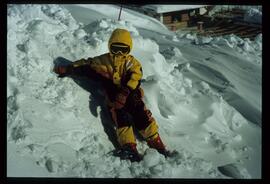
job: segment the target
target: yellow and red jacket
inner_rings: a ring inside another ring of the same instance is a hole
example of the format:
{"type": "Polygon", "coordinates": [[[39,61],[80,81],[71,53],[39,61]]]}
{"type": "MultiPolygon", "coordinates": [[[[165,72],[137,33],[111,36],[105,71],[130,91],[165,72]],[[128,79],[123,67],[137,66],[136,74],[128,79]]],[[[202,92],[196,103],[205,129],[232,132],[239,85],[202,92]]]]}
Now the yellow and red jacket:
{"type": "MultiPolygon", "coordinates": [[[[131,55],[129,53],[125,55],[115,55],[110,52],[99,56],[93,57],[95,58],[82,59],[74,62],[73,65],[74,70],[83,66],[88,67],[96,73],[107,79],[112,81],[114,85],[116,85],[118,89],[123,86],[127,86],[130,90],[134,90],[139,86],[142,75],[142,68],[140,62],[131,55]]],[[[122,43],[128,45],[132,50],[132,41],[130,33],[124,29],[116,29],[112,34],[108,43],[108,47],[110,48],[111,44],[116,43],[122,43]]]]}

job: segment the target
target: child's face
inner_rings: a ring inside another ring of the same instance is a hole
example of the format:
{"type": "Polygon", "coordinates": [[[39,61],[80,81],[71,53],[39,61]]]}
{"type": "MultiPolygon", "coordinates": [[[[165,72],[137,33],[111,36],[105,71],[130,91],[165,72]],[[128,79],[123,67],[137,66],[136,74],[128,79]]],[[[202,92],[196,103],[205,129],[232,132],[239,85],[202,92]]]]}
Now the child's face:
{"type": "Polygon", "coordinates": [[[126,55],[128,54],[130,50],[129,46],[122,44],[112,44],[110,48],[110,52],[115,55],[117,56],[121,56],[126,55]]]}

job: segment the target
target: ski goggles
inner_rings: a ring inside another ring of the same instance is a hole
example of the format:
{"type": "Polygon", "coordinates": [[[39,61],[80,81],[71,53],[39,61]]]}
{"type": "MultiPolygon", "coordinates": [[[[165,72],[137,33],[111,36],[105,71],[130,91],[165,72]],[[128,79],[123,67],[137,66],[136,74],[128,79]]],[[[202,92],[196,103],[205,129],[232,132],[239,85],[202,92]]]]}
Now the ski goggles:
{"type": "Polygon", "coordinates": [[[130,49],[129,46],[125,45],[112,44],[110,47],[110,49],[111,53],[116,54],[125,54],[129,53],[130,49]]]}

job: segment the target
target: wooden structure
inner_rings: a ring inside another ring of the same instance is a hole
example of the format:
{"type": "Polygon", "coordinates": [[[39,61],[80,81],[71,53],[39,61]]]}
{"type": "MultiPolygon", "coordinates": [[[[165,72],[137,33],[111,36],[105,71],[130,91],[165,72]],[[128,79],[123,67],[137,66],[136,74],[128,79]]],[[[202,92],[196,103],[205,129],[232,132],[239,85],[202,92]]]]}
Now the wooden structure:
{"type": "MultiPolygon", "coordinates": [[[[213,37],[231,34],[234,34],[240,37],[254,39],[258,34],[262,32],[260,24],[256,24],[244,22],[244,17],[245,13],[248,8],[254,8],[254,6],[236,6],[228,5],[227,7],[222,6],[221,10],[217,12],[210,16],[209,15],[216,6],[201,6],[185,5],[176,7],[172,6],[171,10],[169,9],[159,9],[160,5],[152,7],[151,6],[149,10],[146,6],[133,6],[132,5],[132,9],[153,17],[157,19],[169,28],[170,30],[175,31],[179,29],[188,30],[195,32],[200,35],[211,36],[213,37]]],[[[261,8],[259,6],[255,8],[261,8]]],[[[126,8],[131,8],[130,6],[126,8]]]]}
{"type": "Polygon", "coordinates": [[[197,24],[196,22],[197,18],[208,12],[208,6],[198,5],[177,5],[175,6],[173,5],[169,8],[165,7],[165,9],[163,9],[159,7],[158,6],[154,8],[150,6],[151,9],[147,12],[148,16],[150,14],[157,19],[169,28],[170,30],[175,31],[181,28],[184,28],[189,26],[193,24],[197,24]],[[155,12],[155,15],[153,16],[153,12],[155,12]]]}
{"type": "Polygon", "coordinates": [[[163,16],[163,24],[164,24],[173,31],[175,31],[180,28],[186,27],[188,26],[188,22],[190,18],[189,13],[188,11],[181,11],[177,12],[173,12],[165,13],[161,16],[163,16]]]}
{"type": "MultiPolygon", "coordinates": [[[[200,16],[200,8],[196,8],[198,9],[192,9],[177,11],[172,12],[164,13],[159,16],[163,17],[161,18],[161,22],[167,26],[170,30],[175,31],[181,28],[184,28],[189,26],[190,25],[194,22],[194,18],[200,16]]],[[[199,28],[202,29],[202,26],[199,28]]],[[[196,22],[195,23],[196,25],[196,22]]]]}

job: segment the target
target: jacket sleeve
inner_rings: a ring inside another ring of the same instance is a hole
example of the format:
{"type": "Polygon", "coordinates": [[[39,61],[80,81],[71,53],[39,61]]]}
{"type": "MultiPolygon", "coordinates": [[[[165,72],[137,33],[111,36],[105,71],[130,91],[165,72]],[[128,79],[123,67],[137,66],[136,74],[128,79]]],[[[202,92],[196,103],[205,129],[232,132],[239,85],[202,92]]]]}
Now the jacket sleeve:
{"type": "Polygon", "coordinates": [[[92,72],[91,65],[92,58],[87,58],[89,59],[81,59],[76,61],[72,63],[70,67],[71,67],[71,73],[72,75],[83,76],[87,76],[92,72]]]}
{"type": "Polygon", "coordinates": [[[143,74],[142,69],[142,67],[139,61],[138,61],[134,58],[133,57],[132,64],[129,69],[128,71],[130,72],[130,78],[127,82],[127,86],[132,90],[136,89],[140,84],[143,74]]]}
{"type": "Polygon", "coordinates": [[[89,58],[87,59],[81,59],[76,61],[72,63],[71,68],[71,75],[82,76],[87,77],[94,80],[101,81],[107,81],[101,74],[96,71],[95,66],[96,66],[95,59],[93,58],[89,58]]]}

